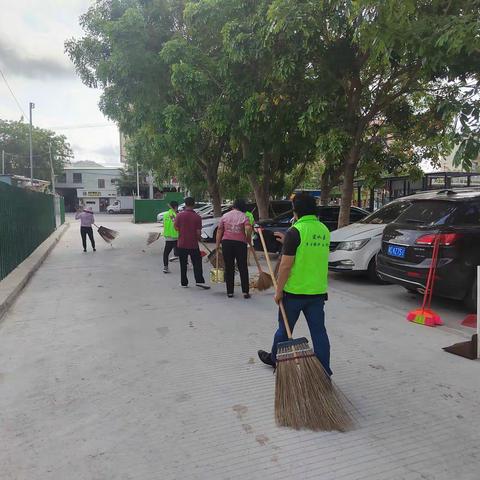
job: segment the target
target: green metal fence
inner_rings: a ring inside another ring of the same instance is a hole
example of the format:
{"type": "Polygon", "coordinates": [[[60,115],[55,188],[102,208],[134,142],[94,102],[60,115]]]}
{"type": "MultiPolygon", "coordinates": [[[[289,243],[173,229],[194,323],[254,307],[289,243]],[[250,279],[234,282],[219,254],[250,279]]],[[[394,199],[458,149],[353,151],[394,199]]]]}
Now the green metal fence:
{"type": "Polygon", "coordinates": [[[54,195],[29,191],[0,182],[0,280],[5,277],[34,251],[55,229],[54,195]]]}
{"type": "Polygon", "coordinates": [[[60,223],[63,225],[65,222],[65,206],[64,197],[60,197],[60,223]]]}
{"type": "Polygon", "coordinates": [[[134,204],[134,223],[147,223],[156,222],[158,213],[169,209],[168,205],[170,201],[176,200],[180,203],[183,202],[184,196],[182,193],[172,192],[168,192],[162,200],[157,199],[153,200],[139,199],[135,199],[134,204]]]}

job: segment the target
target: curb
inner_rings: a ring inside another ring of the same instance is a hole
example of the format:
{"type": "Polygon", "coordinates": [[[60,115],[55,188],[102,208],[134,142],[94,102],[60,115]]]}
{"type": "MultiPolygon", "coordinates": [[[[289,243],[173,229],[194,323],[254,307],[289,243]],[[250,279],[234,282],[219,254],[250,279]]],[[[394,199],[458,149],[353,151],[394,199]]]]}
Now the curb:
{"type": "Polygon", "coordinates": [[[30,279],[42,264],[69,227],[70,223],[64,223],[45,240],[21,263],[0,282],[0,324],[8,310],[25,287],[30,279]]]}

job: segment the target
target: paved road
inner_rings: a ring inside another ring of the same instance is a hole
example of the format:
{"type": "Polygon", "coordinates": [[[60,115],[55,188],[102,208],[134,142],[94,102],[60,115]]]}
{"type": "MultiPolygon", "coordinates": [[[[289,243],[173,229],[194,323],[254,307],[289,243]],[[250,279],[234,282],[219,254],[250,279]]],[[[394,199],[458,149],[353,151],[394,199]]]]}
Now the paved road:
{"type": "MultiPolygon", "coordinates": [[[[334,279],[327,311],[335,379],[354,406],[360,428],[348,434],[299,432],[276,428],[273,417],[274,377],[269,369],[257,363],[256,349],[269,346],[275,322],[270,293],[257,294],[248,302],[239,297],[227,302],[222,287],[216,286],[209,292],[178,288],[178,274],[162,275],[160,265],[160,243],[145,247],[146,233],[158,227],[134,225],[118,217],[105,217],[99,222],[122,231],[114,248],[102,244],[96,253],[82,254],[77,224],[70,228],[0,326],[0,479],[5,480],[94,480],[247,479],[418,480],[477,480],[480,454],[480,364],[447,354],[440,348],[462,339],[464,334],[447,329],[431,329],[405,322],[403,308],[384,304],[385,294],[358,295],[365,287],[334,279]]],[[[307,333],[303,321],[296,334],[307,333]]]]}
{"type": "MultiPolygon", "coordinates": [[[[410,293],[405,289],[397,285],[379,285],[372,282],[363,276],[356,276],[336,274],[330,274],[330,287],[341,291],[348,292],[361,297],[367,300],[376,302],[388,309],[393,308],[405,315],[411,310],[420,307],[423,299],[421,295],[410,293]]],[[[446,327],[468,334],[476,333],[474,329],[462,326],[461,323],[469,313],[475,313],[468,311],[462,302],[440,298],[435,298],[432,303],[432,307],[440,316],[446,327]]]]}

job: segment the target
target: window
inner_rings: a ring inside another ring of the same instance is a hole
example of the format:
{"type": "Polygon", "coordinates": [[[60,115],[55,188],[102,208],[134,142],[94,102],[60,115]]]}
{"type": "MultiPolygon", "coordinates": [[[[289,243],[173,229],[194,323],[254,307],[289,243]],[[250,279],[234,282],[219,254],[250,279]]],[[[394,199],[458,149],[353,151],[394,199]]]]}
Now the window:
{"type": "Polygon", "coordinates": [[[113,186],[114,185],[117,183],[117,179],[113,178],[112,178],[110,182],[113,186]]]}
{"type": "Polygon", "coordinates": [[[73,173],[73,183],[82,183],[82,174],[80,173],[73,173]]]}
{"type": "Polygon", "coordinates": [[[105,187],[105,180],[103,179],[98,179],[98,188],[100,189],[104,189],[105,187]]]}
{"type": "Polygon", "coordinates": [[[455,216],[454,224],[463,225],[473,225],[480,226],[480,204],[476,202],[469,202],[465,204],[455,216]]]}
{"type": "Polygon", "coordinates": [[[357,222],[364,218],[366,215],[362,211],[354,210],[356,209],[351,209],[350,214],[350,222],[353,223],[357,222]]]}
{"type": "Polygon", "coordinates": [[[446,201],[426,200],[413,202],[411,207],[402,213],[397,220],[400,223],[410,224],[437,225],[442,225],[451,223],[452,214],[457,210],[458,204],[459,203],[446,201]]]}
{"type": "Polygon", "coordinates": [[[398,201],[386,205],[370,215],[360,220],[361,223],[372,224],[387,224],[392,222],[396,220],[412,203],[405,201],[398,201]]]}
{"type": "Polygon", "coordinates": [[[61,173],[63,174],[57,175],[57,178],[56,176],[57,179],[57,183],[66,183],[66,173],[61,173]]]}
{"type": "Polygon", "coordinates": [[[336,222],[338,221],[339,211],[339,207],[320,207],[319,214],[319,218],[321,221],[336,222]]]}

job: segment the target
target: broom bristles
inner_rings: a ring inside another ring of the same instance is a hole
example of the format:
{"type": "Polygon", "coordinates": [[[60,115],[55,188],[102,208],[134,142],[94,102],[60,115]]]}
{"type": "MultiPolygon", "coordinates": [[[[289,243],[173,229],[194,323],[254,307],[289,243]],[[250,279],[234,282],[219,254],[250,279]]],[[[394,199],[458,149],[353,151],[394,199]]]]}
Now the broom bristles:
{"type": "Polygon", "coordinates": [[[257,290],[262,291],[266,290],[272,287],[273,285],[273,281],[271,275],[265,272],[260,272],[258,278],[256,282],[255,287],[257,290]]]}
{"type": "Polygon", "coordinates": [[[347,402],[345,397],[334,385],[318,359],[307,342],[291,345],[287,345],[278,348],[277,359],[275,399],[275,414],[277,425],[298,429],[307,429],[315,431],[347,431],[353,428],[354,422],[346,407],[347,402]]]}
{"type": "Polygon", "coordinates": [[[156,241],[160,238],[161,234],[160,232],[149,232],[148,235],[147,241],[147,245],[150,245],[156,241]]]}
{"type": "MultiPolygon", "coordinates": [[[[211,265],[215,268],[217,268],[217,262],[216,249],[213,249],[208,255],[208,259],[211,265]]],[[[218,269],[220,269],[224,270],[224,268],[225,268],[223,255],[221,249],[219,249],[218,264],[218,269]]]]}
{"type": "Polygon", "coordinates": [[[108,243],[111,243],[119,234],[120,233],[116,231],[102,226],[100,226],[97,231],[100,236],[108,243]]]}

